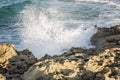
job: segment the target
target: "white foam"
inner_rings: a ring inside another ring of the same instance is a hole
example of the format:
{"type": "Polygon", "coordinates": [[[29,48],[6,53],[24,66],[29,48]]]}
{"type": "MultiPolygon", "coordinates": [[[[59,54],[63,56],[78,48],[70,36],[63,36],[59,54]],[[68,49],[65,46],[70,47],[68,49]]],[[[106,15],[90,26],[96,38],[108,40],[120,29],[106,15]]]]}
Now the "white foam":
{"type": "MultiPolygon", "coordinates": [[[[107,16],[107,18],[112,17],[111,13],[110,15],[106,15],[106,13],[102,13],[105,15],[100,15],[100,13],[98,17],[103,19],[100,19],[99,19],[95,21],[94,20],[92,21],[83,22],[83,23],[79,21],[70,20],[66,21],[68,20],[63,21],[58,18],[59,17],[64,17],[64,11],[62,14],[61,11],[56,7],[48,7],[44,9],[40,8],[39,8],[35,5],[29,5],[31,6],[26,6],[24,10],[21,13],[21,18],[23,23],[21,24],[25,27],[24,28],[22,31],[23,43],[24,48],[28,48],[34,53],[37,58],[39,58],[45,55],[46,53],[50,55],[54,55],[56,54],[58,55],[62,53],[62,51],[66,50],[72,47],[78,47],[87,48],[94,47],[91,45],[90,38],[91,36],[96,33],[97,30],[92,26],[96,25],[101,26],[102,22],[104,27],[105,24],[106,25],[110,25],[114,23],[114,22],[115,21],[119,21],[119,19],[115,19],[108,21],[104,20],[105,17],[107,16]],[[74,25],[72,29],[65,26],[68,23],[77,23],[78,25],[78,26],[74,28],[74,25]]],[[[101,1],[99,0],[93,0],[96,1],[101,1]]],[[[104,11],[104,9],[102,6],[101,9],[102,7],[104,11]]],[[[115,23],[116,25],[118,22],[115,23]]],[[[108,6],[103,6],[106,7],[108,6]]],[[[88,1],[90,0],[86,0],[88,1]]]]}
{"type": "MultiPolygon", "coordinates": [[[[30,7],[23,11],[23,13],[25,13],[22,18],[23,18],[24,26],[25,26],[22,36],[23,34],[24,39],[23,40],[24,47],[28,48],[33,51],[34,54],[35,52],[36,57],[40,58],[41,57],[46,53],[48,53],[50,55],[60,54],[62,50],[68,49],[72,47],[82,47],[86,48],[93,47],[90,44],[90,38],[96,31],[94,27],[90,27],[85,30],[84,31],[85,26],[81,25],[78,28],[74,29],[66,29],[64,26],[64,22],[58,21],[60,20],[53,19],[49,19],[47,15],[46,16],[44,12],[38,12],[39,11],[37,9],[32,7],[31,9],[30,7]],[[39,13],[38,15],[37,12],[39,13]]],[[[49,12],[55,15],[58,13],[57,10],[50,10],[48,9],[49,12]]]]}
{"type": "Polygon", "coordinates": [[[75,1],[79,1],[90,2],[98,2],[107,3],[118,6],[120,7],[120,1],[118,0],[77,0],[75,1]]]}
{"type": "Polygon", "coordinates": [[[108,2],[108,0],[75,0],[78,1],[82,1],[93,2],[108,2]]]}

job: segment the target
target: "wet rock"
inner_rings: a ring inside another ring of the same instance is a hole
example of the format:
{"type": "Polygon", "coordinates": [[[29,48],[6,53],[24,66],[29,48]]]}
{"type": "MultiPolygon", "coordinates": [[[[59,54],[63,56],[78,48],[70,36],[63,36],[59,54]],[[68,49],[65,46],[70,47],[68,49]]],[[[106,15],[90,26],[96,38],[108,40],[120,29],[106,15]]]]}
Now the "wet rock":
{"type": "Polygon", "coordinates": [[[47,58],[52,58],[50,55],[46,54],[41,58],[40,59],[40,60],[49,59],[47,58]]]}
{"type": "Polygon", "coordinates": [[[85,49],[80,48],[76,47],[78,48],[72,47],[72,48],[68,50],[68,51],[61,55],[63,56],[67,56],[72,55],[76,53],[81,53],[85,51],[85,49]]]}
{"type": "Polygon", "coordinates": [[[114,26],[110,28],[98,28],[98,31],[91,39],[92,44],[96,46],[98,48],[109,48],[118,47],[116,46],[120,47],[119,43],[120,41],[120,26],[118,25],[116,26],[114,26]]]}

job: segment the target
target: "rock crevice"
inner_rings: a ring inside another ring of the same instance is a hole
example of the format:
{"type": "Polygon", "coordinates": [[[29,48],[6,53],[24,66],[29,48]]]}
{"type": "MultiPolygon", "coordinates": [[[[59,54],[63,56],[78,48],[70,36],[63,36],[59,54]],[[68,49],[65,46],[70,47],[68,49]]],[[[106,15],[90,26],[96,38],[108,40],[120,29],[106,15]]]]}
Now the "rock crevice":
{"type": "Polygon", "coordinates": [[[96,48],[85,49],[79,48],[72,48],[66,52],[61,55],[51,56],[47,55],[47,54],[42,58],[38,60],[36,59],[32,53],[28,50],[19,51],[15,50],[15,49],[14,45],[10,44],[8,44],[0,45],[0,80],[120,80],[120,26],[117,25],[110,28],[98,28],[98,31],[91,39],[92,44],[96,46],[96,48]]]}

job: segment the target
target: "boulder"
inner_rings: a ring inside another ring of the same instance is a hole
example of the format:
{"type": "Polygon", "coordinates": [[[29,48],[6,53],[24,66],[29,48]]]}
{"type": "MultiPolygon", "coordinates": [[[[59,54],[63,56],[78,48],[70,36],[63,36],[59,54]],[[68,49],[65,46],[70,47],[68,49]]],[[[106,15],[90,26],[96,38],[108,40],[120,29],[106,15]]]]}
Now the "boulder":
{"type": "Polygon", "coordinates": [[[70,49],[66,52],[61,55],[50,56],[46,54],[45,56],[38,60],[37,60],[31,52],[27,49],[20,51],[15,50],[15,49],[14,45],[10,44],[8,44],[0,45],[0,80],[120,80],[120,26],[116,25],[118,26],[116,26],[109,28],[98,28],[98,32],[91,38],[92,43],[97,47],[93,48],[87,49],[78,48],[80,47],[74,48],[74,47],[70,49]]]}
{"type": "Polygon", "coordinates": [[[10,44],[12,45],[8,44],[9,45],[6,44],[4,45],[0,45],[0,67],[5,68],[7,67],[7,64],[9,64],[9,59],[17,55],[14,45],[10,44]]]}
{"type": "Polygon", "coordinates": [[[84,53],[77,53],[73,54],[75,59],[75,55],[76,57],[77,55],[76,60],[71,59],[67,56],[68,57],[63,56],[58,58],[64,59],[63,60],[62,62],[57,60],[56,62],[56,58],[51,58],[53,59],[47,58],[49,59],[41,60],[39,61],[29,68],[29,70],[27,71],[21,76],[22,80],[102,80],[119,80],[120,78],[120,48],[110,48],[112,49],[107,49],[103,52],[100,54],[89,56],[91,55],[87,55],[84,53]],[[86,62],[86,56],[88,60],[86,62]],[[61,58],[64,57],[65,57],[65,59],[61,58]]]}
{"type": "Polygon", "coordinates": [[[27,71],[30,66],[34,64],[37,60],[34,56],[30,51],[26,49],[27,50],[19,51],[15,50],[15,48],[13,44],[3,44],[5,45],[0,45],[0,73],[4,74],[6,76],[7,80],[20,80],[20,78],[21,74],[22,74],[26,71],[27,71]]]}
{"type": "Polygon", "coordinates": [[[92,44],[96,46],[96,48],[104,48],[108,49],[106,48],[120,47],[120,26],[116,25],[118,26],[114,26],[110,28],[98,28],[98,32],[96,34],[95,33],[91,39],[92,44]]]}

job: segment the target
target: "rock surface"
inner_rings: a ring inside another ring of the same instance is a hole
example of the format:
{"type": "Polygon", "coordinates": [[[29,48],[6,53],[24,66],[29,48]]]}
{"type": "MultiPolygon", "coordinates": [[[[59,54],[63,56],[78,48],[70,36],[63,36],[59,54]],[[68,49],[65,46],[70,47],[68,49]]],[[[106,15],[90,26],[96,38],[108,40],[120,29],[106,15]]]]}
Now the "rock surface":
{"type": "Polygon", "coordinates": [[[120,80],[120,26],[114,26],[110,28],[98,28],[98,32],[91,38],[92,43],[97,47],[95,48],[86,49],[78,48],[72,48],[66,52],[61,55],[51,56],[47,55],[47,54],[42,58],[38,60],[34,57],[34,56],[29,50],[17,51],[15,50],[14,45],[0,45],[0,80],[120,80]]]}
{"type": "Polygon", "coordinates": [[[98,48],[109,48],[116,47],[120,47],[120,26],[119,25],[115,25],[117,26],[114,26],[110,28],[98,28],[98,32],[91,38],[92,43],[98,48]]]}
{"type": "Polygon", "coordinates": [[[10,44],[12,45],[6,44],[2,45],[0,45],[0,73],[2,73],[5,77],[6,75],[7,80],[19,80],[21,75],[26,71],[27,71],[30,66],[34,64],[37,60],[32,53],[28,50],[27,49],[19,52],[15,50],[14,45],[10,44]]]}
{"type": "Polygon", "coordinates": [[[39,61],[36,63],[26,72],[24,74],[22,77],[23,80],[120,80],[120,48],[113,48],[109,49],[106,49],[103,53],[92,56],[88,55],[85,53],[75,53],[74,55],[64,56],[59,57],[55,58],[47,59],[39,61]]]}
{"type": "Polygon", "coordinates": [[[6,80],[6,77],[2,74],[0,74],[0,80],[6,80]]]}

